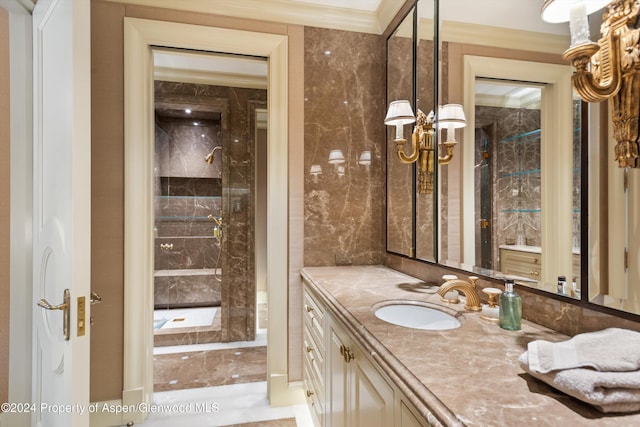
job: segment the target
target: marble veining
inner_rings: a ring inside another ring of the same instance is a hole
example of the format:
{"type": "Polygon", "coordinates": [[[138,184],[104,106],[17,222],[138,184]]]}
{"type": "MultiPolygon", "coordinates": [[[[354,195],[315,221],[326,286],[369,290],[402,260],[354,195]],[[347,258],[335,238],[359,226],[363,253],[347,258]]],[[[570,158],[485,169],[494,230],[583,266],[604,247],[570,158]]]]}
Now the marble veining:
{"type": "MultiPolygon", "coordinates": [[[[383,266],[362,266],[358,267],[307,267],[302,270],[303,277],[358,340],[376,359],[382,368],[424,414],[434,418],[442,425],[510,426],[515,425],[555,426],[562,425],[630,426],[640,424],[640,414],[605,415],[588,405],[554,390],[523,372],[516,361],[529,342],[538,339],[557,341],[566,340],[567,336],[524,319],[521,331],[513,332],[500,329],[497,325],[480,319],[479,313],[463,312],[461,328],[445,331],[417,330],[391,325],[375,317],[371,306],[380,300],[410,298],[442,304],[437,295],[426,291],[429,286],[420,280],[383,266]]],[[[455,305],[454,309],[463,310],[461,305],[455,305]]]]}
{"type": "Polygon", "coordinates": [[[334,265],[338,263],[369,264],[381,263],[384,254],[383,237],[385,195],[384,164],[386,156],[384,120],[385,110],[385,72],[384,37],[378,35],[305,27],[305,88],[304,161],[305,180],[304,199],[304,265],[334,265]],[[328,164],[329,151],[341,149],[346,161],[341,165],[328,164]],[[371,151],[371,165],[360,165],[357,160],[363,151],[371,151]],[[315,178],[309,172],[312,165],[320,165],[323,172],[315,178]],[[344,174],[339,167],[344,166],[344,174]]]}
{"type": "Polygon", "coordinates": [[[264,160],[256,157],[256,110],[267,107],[267,90],[253,89],[164,81],[155,81],[156,136],[156,224],[157,236],[155,248],[156,270],[210,269],[219,268],[222,272],[222,281],[218,282],[210,275],[206,277],[178,274],[174,278],[162,277],[156,280],[157,293],[163,306],[172,297],[178,298],[177,305],[191,305],[201,300],[205,305],[221,304],[221,326],[215,331],[198,331],[172,339],[182,342],[194,340],[201,342],[204,336],[220,341],[236,341],[253,339],[255,332],[256,293],[255,272],[255,163],[264,160]],[[223,218],[222,234],[220,238],[213,237],[213,224],[208,218],[209,214],[223,218]],[[213,160],[210,164],[204,159],[215,147],[223,148],[213,152],[213,160]],[[185,109],[192,110],[185,118],[185,109]]]}

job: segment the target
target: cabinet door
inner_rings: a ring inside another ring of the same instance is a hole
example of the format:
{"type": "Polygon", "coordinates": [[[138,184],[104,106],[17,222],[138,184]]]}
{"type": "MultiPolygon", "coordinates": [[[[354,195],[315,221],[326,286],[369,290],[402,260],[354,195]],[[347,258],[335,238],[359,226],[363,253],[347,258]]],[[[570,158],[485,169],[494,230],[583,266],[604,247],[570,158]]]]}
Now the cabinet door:
{"type": "Polygon", "coordinates": [[[425,421],[421,421],[411,408],[408,403],[401,399],[400,401],[399,422],[399,427],[427,427],[428,425],[425,421]]]}
{"type": "Polygon", "coordinates": [[[358,427],[386,427],[394,425],[393,405],[394,401],[393,389],[358,347],[354,346],[349,350],[353,352],[354,358],[350,363],[352,370],[351,400],[350,404],[352,425],[358,427]]]}
{"type": "Polygon", "coordinates": [[[349,371],[349,364],[345,362],[344,354],[344,350],[350,342],[348,337],[339,325],[338,325],[331,319],[329,323],[329,344],[325,362],[328,368],[328,376],[327,381],[328,391],[327,414],[326,412],[327,427],[345,427],[349,426],[347,418],[348,403],[347,399],[349,391],[349,383],[348,379],[349,371]]]}

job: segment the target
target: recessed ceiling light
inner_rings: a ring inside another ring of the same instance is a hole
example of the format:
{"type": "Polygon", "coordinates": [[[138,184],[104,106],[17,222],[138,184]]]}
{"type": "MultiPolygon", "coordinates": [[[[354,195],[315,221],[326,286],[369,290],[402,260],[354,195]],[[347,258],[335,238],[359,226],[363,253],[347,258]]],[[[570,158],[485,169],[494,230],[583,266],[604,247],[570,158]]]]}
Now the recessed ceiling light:
{"type": "Polygon", "coordinates": [[[331,55],[332,51],[331,53],[331,50],[325,50],[324,53],[326,55],[331,55]]]}
{"type": "Polygon", "coordinates": [[[193,122],[194,127],[195,126],[199,126],[199,122],[193,122]]]}
{"type": "Polygon", "coordinates": [[[187,108],[187,109],[184,110],[186,114],[191,114],[192,110],[187,108]]]}

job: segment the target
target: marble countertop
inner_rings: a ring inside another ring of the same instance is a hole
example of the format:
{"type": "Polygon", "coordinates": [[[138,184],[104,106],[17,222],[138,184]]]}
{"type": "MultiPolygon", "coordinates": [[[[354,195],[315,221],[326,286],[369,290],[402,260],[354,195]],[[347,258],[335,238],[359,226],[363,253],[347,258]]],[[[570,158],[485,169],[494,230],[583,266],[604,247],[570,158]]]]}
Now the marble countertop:
{"type": "Polygon", "coordinates": [[[383,266],[346,266],[342,267],[305,267],[301,273],[336,315],[420,411],[426,406],[443,425],[493,426],[500,427],[521,425],[550,426],[640,426],[640,414],[628,415],[607,415],[586,404],[555,390],[524,372],[519,366],[518,358],[526,349],[529,342],[539,339],[562,341],[568,337],[523,319],[521,332],[504,331],[494,323],[481,319],[479,313],[465,312],[461,304],[447,306],[465,313],[459,317],[463,325],[459,328],[445,331],[416,330],[390,324],[376,318],[371,306],[385,300],[417,300],[446,305],[435,292],[437,288],[427,285],[420,280],[383,266]]]}

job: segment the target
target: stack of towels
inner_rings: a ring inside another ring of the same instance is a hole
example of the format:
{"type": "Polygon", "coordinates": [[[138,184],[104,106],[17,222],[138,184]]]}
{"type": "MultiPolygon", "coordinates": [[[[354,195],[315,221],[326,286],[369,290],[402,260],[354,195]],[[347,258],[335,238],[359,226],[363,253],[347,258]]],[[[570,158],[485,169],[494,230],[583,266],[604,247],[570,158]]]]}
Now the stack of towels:
{"type": "Polygon", "coordinates": [[[554,343],[542,340],[534,341],[528,344],[528,350],[519,357],[520,366],[528,373],[558,390],[594,406],[604,413],[619,412],[631,412],[640,411],[640,332],[616,328],[610,328],[605,330],[577,335],[567,341],[554,343]]]}

